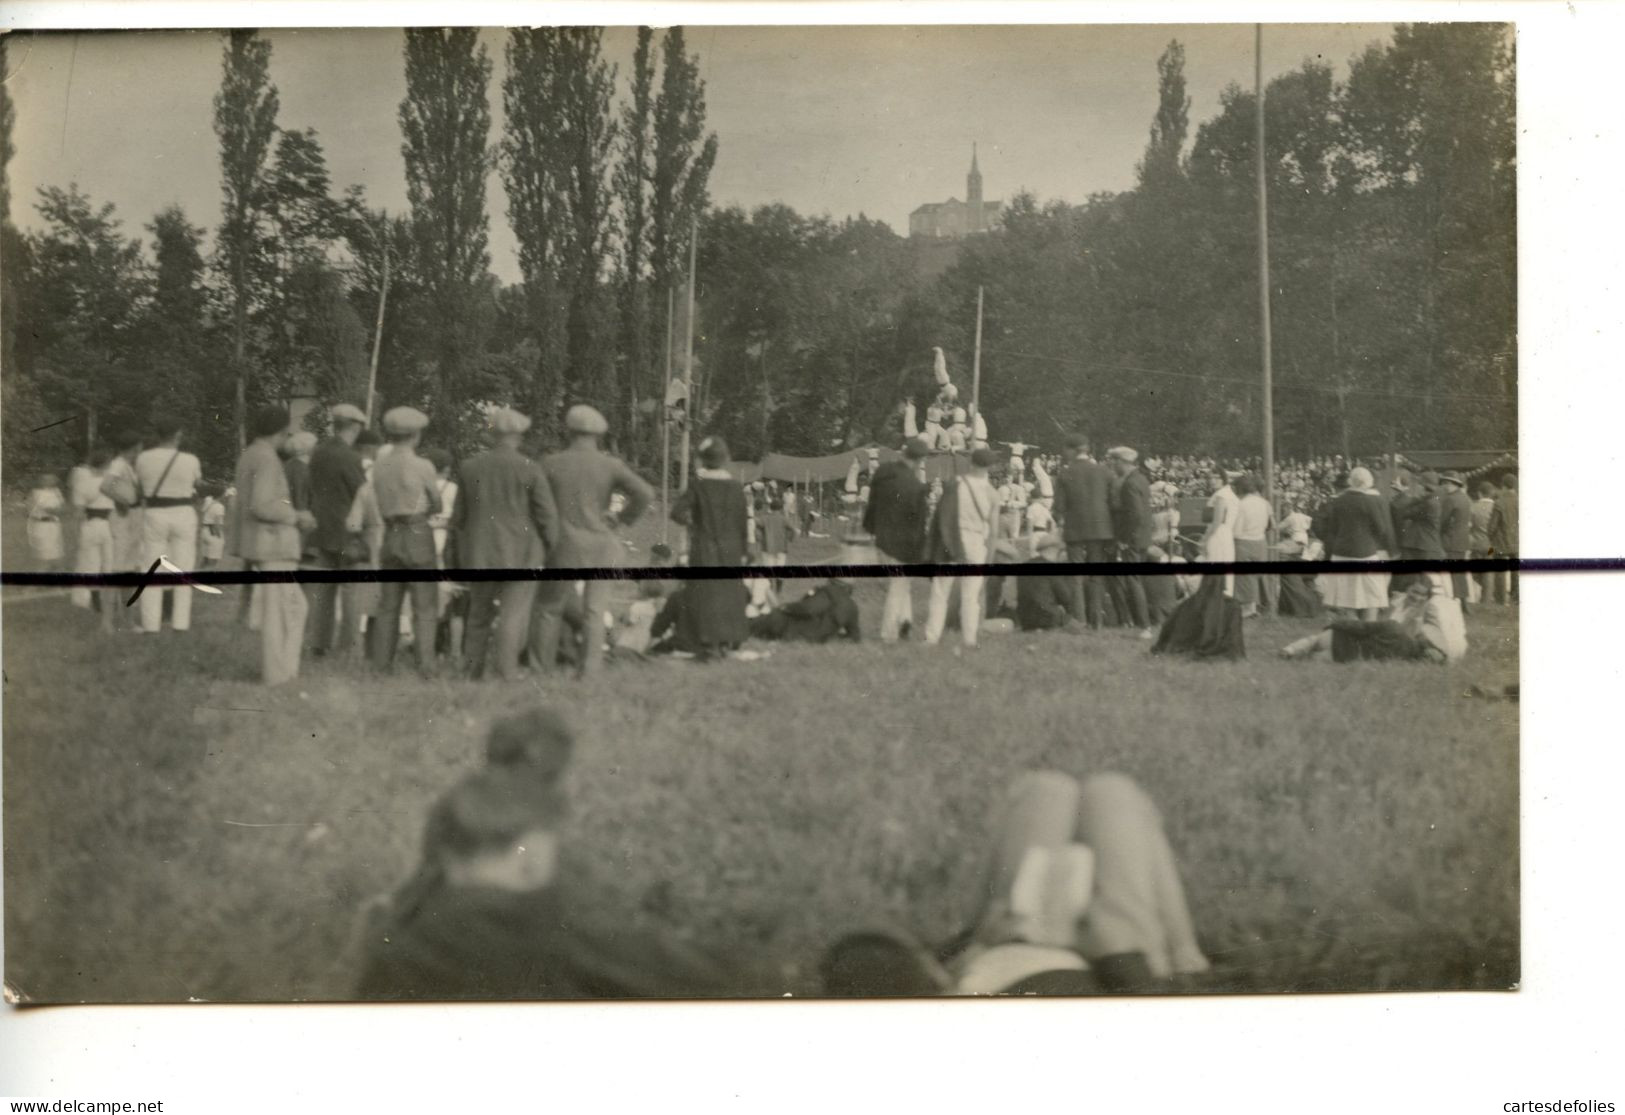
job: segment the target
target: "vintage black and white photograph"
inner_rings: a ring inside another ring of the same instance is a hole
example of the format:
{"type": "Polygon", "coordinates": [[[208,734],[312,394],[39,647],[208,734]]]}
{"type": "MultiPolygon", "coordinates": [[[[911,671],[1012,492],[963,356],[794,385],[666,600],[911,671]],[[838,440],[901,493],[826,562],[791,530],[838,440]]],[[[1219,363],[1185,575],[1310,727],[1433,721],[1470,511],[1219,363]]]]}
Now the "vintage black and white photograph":
{"type": "Polygon", "coordinates": [[[12,1004],[1165,995],[1516,990],[1520,983],[1518,269],[1514,26],[1503,22],[1001,26],[707,26],[27,32],[0,36],[0,457],[3,461],[4,986],[12,1004]]]}

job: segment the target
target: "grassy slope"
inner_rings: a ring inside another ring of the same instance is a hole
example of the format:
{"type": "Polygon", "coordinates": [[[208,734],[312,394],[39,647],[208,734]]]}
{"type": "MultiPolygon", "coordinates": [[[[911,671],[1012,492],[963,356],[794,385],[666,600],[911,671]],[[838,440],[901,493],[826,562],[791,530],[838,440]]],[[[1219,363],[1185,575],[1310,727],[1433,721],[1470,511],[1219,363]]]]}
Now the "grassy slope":
{"type": "MultiPolygon", "coordinates": [[[[598,682],[424,683],[317,664],[292,688],[259,687],[253,639],[232,627],[230,598],[202,600],[192,635],[100,641],[91,618],[56,599],[5,607],[5,834],[7,979],[28,996],[46,999],[272,999],[343,996],[350,977],[342,952],[357,903],[411,870],[427,804],[477,760],[489,719],[540,700],[560,707],[579,728],[573,854],[602,916],[653,925],[750,958],[772,985],[807,992],[818,949],[843,928],[892,919],[940,939],[967,921],[992,799],[1016,772],[1041,764],[1080,774],[1114,767],[1138,777],[1163,807],[1205,946],[1253,986],[1374,986],[1412,981],[1502,987],[1517,977],[1517,706],[1465,698],[1470,683],[1499,686],[1517,679],[1516,614],[1499,610],[1473,621],[1474,653],[1456,668],[1281,663],[1272,650],[1309,627],[1289,620],[1249,624],[1250,661],[1223,665],[1156,660],[1123,634],[989,637],[973,656],[920,646],[780,647],[767,662],[620,667],[598,682]],[[1424,960],[1424,975],[1405,975],[1395,957],[1424,960]]],[[[861,587],[867,623],[878,616],[878,585],[861,587]]]]}

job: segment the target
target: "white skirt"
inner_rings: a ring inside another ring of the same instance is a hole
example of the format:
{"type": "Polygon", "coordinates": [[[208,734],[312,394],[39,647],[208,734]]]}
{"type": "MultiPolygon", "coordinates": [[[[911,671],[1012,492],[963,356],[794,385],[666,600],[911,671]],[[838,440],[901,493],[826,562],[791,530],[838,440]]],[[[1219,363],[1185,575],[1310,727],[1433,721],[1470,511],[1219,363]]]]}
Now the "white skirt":
{"type": "MultiPolygon", "coordinates": [[[[1391,575],[1386,569],[1359,573],[1322,574],[1317,577],[1316,587],[1327,607],[1345,609],[1360,609],[1387,608],[1389,604],[1388,592],[1391,575]]],[[[1368,558],[1351,558],[1332,556],[1334,561],[1384,561],[1389,557],[1385,551],[1379,551],[1368,558]]]]}

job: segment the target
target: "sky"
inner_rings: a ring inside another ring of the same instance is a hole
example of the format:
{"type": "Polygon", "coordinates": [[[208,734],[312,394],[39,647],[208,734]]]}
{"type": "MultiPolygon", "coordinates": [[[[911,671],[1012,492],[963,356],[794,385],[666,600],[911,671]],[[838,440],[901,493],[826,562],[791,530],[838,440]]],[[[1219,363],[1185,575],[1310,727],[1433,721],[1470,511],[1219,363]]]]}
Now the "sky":
{"type": "MultiPolygon", "coordinates": [[[[1253,81],[1253,26],[1248,24],[1136,26],[694,27],[687,32],[707,86],[708,126],[718,134],[719,154],[711,185],[712,203],[748,207],[779,201],[807,214],[869,215],[906,234],[908,212],[923,202],[963,196],[972,143],[977,145],[986,198],[1007,198],[1020,189],[1069,201],[1131,187],[1157,103],[1156,59],[1172,37],[1184,42],[1192,127],[1217,113],[1224,86],[1253,81]]],[[[143,228],[166,204],[179,203],[195,225],[217,226],[220,209],[218,150],[212,127],[212,99],[220,80],[220,36],[213,32],[106,32],[20,36],[10,47],[7,78],[17,106],[16,155],[11,165],[13,221],[37,229],[34,189],[74,182],[96,202],[113,202],[128,234],[146,238],[143,228]]],[[[400,213],[407,207],[396,110],[405,92],[398,30],[269,30],[282,128],[315,128],[327,154],[336,194],[353,182],[364,186],[372,204],[400,213]]],[[[1292,24],[1265,27],[1265,78],[1318,57],[1345,77],[1349,59],[1392,33],[1388,24],[1292,24]]],[[[519,276],[499,178],[489,182],[492,271],[507,282],[519,276]]],[[[502,30],[483,32],[493,60],[493,142],[501,135],[502,30]]],[[[607,30],[604,49],[626,83],[635,33],[627,27],[607,30]]]]}

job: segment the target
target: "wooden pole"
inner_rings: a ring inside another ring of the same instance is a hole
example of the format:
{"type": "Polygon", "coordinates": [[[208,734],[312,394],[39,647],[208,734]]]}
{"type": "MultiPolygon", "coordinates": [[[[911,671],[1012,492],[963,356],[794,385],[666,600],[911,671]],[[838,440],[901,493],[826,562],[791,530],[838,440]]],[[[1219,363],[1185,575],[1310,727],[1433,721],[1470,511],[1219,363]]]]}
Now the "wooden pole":
{"type": "Polygon", "coordinates": [[[685,420],[681,442],[681,474],[679,482],[679,492],[686,492],[689,480],[691,443],[691,431],[697,417],[694,404],[693,367],[693,344],[695,301],[695,285],[697,250],[697,216],[691,219],[687,296],[687,300],[684,378],[685,386],[685,420]]]}
{"type": "Polygon", "coordinates": [[[383,216],[383,259],[380,291],[366,397],[365,413],[369,427],[374,412],[376,382],[381,350],[381,342],[390,273],[389,243],[387,217],[387,211],[383,216]]]}
{"type": "Polygon", "coordinates": [[[674,288],[668,286],[667,325],[665,344],[663,389],[661,402],[662,410],[663,447],[662,456],[662,542],[669,544],[670,506],[669,490],[670,486],[670,452],[671,446],[670,413],[668,401],[671,382],[675,295],[674,288]]]}
{"type": "Polygon", "coordinates": [[[1262,74],[1262,23],[1255,26],[1255,160],[1257,184],[1257,212],[1259,247],[1259,285],[1262,362],[1263,428],[1263,474],[1264,494],[1272,509],[1274,505],[1273,495],[1274,443],[1272,383],[1272,354],[1265,142],[1265,92],[1262,74]]]}
{"type": "Polygon", "coordinates": [[[980,414],[979,405],[980,363],[983,322],[983,312],[984,294],[983,287],[978,285],[977,311],[973,357],[973,375],[971,412],[972,418],[972,441],[974,442],[975,418],[980,414]]]}

